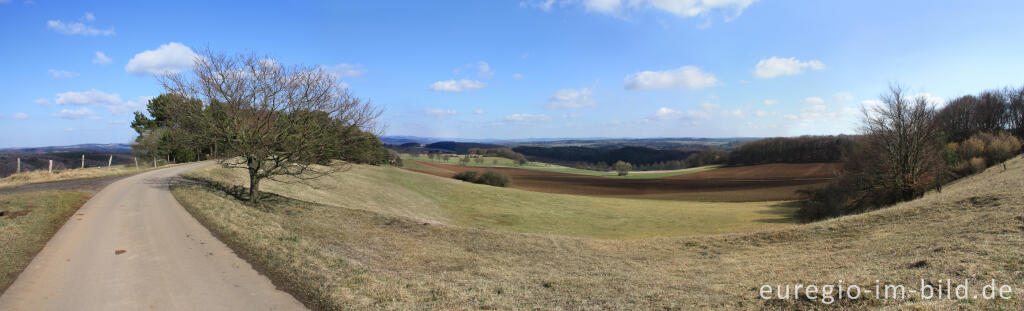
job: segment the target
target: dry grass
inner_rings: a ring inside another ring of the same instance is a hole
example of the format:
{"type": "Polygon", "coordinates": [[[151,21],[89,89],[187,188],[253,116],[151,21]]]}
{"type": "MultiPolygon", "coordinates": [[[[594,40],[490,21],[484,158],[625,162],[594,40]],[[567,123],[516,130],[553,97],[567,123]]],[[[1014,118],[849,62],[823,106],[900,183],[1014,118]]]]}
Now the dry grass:
{"type": "Polygon", "coordinates": [[[278,284],[316,309],[559,309],[580,310],[621,309],[820,309],[821,303],[804,300],[760,300],[757,289],[763,284],[857,284],[872,288],[875,280],[916,288],[922,279],[969,279],[973,295],[992,279],[1015,288],[1010,300],[846,300],[836,304],[849,309],[972,309],[1021,310],[1024,306],[1024,196],[1024,159],[1008,162],[1009,171],[993,168],[945,187],[944,191],[875,212],[768,231],[671,238],[608,240],[475,229],[451,225],[426,224],[403,217],[279,198],[268,201],[267,208],[251,208],[220,192],[197,186],[176,186],[173,191],[180,202],[214,233],[278,284]]]}
{"type": "Polygon", "coordinates": [[[4,195],[0,195],[0,212],[4,212],[0,219],[0,264],[0,292],[4,291],[16,279],[18,275],[29,263],[34,256],[47,242],[73,213],[89,199],[90,195],[82,192],[62,191],[43,191],[4,195]]]}
{"type": "Polygon", "coordinates": [[[11,175],[0,179],[0,188],[4,188],[15,187],[27,184],[57,181],[77,179],[94,178],[134,174],[150,170],[153,167],[143,167],[139,170],[136,170],[135,166],[118,165],[110,167],[95,167],[80,169],[71,169],[54,171],[52,174],[44,170],[29,171],[11,175]]]}

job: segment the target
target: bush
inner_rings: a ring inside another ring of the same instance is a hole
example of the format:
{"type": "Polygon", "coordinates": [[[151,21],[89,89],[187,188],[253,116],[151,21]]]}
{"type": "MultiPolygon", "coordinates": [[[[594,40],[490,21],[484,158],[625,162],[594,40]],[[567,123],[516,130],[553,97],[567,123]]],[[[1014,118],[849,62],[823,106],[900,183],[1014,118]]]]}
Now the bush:
{"type": "Polygon", "coordinates": [[[960,144],[950,143],[947,147],[947,153],[951,152],[955,154],[954,158],[959,161],[948,161],[956,174],[963,175],[979,172],[988,166],[1007,160],[1020,151],[1022,143],[1018,138],[1006,132],[1002,132],[998,134],[979,133],[972,136],[960,144]]]}
{"type": "Polygon", "coordinates": [[[474,171],[464,171],[458,173],[454,175],[454,178],[460,180],[470,182],[475,182],[478,178],[478,173],[474,171]]]}
{"type": "Polygon", "coordinates": [[[975,173],[977,173],[983,171],[987,166],[985,159],[980,157],[975,157],[970,159],[969,163],[971,170],[975,173]]]}
{"type": "Polygon", "coordinates": [[[490,170],[487,170],[484,174],[480,174],[474,171],[465,171],[457,173],[453,178],[460,180],[474,183],[500,187],[506,187],[511,185],[511,178],[506,174],[490,170]]]}
{"type": "Polygon", "coordinates": [[[492,186],[505,187],[509,186],[511,183],[511,178],[506,174],[494,171],[488,170],[477,179],[476,183],[490,185],[492,186]]]}
{"type": "Polygon", "coordinates": [[[617,161],[613,166],[616,171],[618,176],[626,176],[632,168],[632,166],[630,163],[622,161],[617,161]]]}

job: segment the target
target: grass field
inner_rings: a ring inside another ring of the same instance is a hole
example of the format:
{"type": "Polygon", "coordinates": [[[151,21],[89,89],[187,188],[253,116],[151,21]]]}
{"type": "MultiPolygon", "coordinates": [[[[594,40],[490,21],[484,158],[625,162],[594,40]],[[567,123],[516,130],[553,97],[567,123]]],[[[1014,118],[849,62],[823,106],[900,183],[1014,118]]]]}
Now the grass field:
{"type": "Polygon", "coordinates": [[[4,212],[0,219],[0,264],[0,292],[4,291],[16,279],[18,275],[29,263],[35,255],[77,209],[87,201],[90,195],[82,192],[62,191],[42,191],[5,195],[0,195],[0,212],[4,212]]]}
{"type": "MultiPolygon", "coordinates": [[[[427,222],[450,224],[463,227],[599,238],[639,238],[659,236],[674,236],[758,230],[790,225],[793,221],[790,217],[794,209],[783,202],[758,202],[724,203],[629,199],[554,194],[493,187],[440,178],[390,167],[352,166],[349,171],[315,180],[308,186],[302,184],[269,182],[260,188],[266,191],[298,200],[346,208],[359,209],[395,216],[407,217],[427,222]]],[[[246,185],[245,170],[230,170],[213,166],[186,173],[186,177],[239,186],[246,185]]]]}
{"type": "Polygon", "coordinates": [[[480,167],[409,160],[402,163],[406,169],[448,178],[458,172],[470,170],[480,172],[491,170],[502,172],[512,177],[512,187],[517,189],[550,193],[643,199],[721,202],[753,202],[795,200],[799,198],[797,190],[821,186],[832,178],[842,164],[836,163],[771,164],[717,168],[711,169],[707,167],[691,169],[687,172],[656,178],[619,179],[568,173],[508,167],[480,167]]]}
{"type": "Polygon", "coordinates": [[[0,188],[4,188],[15,187],[27,184],[56,181],[78,179],[126,175],[152,170],[152,166],[145,166],[141,165],[138,171],[134,165],[129,166],[125,165],[116,165],[109,167],[96,167],[80,169],[71,169],[55,171],[51,174],[45,170],[40,170],[18,173],[0,179],[0,188]]]}
{"type": "MultiPolygon", "coordinates": [[[[267,187],[284,195],[299,191],[304,198],[336,203],[330,206],[282,198],[268,200],[265,208],[252,208],[217,190],[191,185],[174,186],[175,197],[200,221],[275,283],[315,309],[720,309],[820,309],[826,306],[809,298],[761,300],[758,296],[761,285],[826,284],[854,284],[873,289],[875,282],[918,288],[922,278],[935,285],[939,278],[968,279],[972,296],[992,280],[1013,286],[1012,300],[925,300],[911,294],[909,298],[885,300],[867,296],[858,300],[839,300],[833,305],[849,309],[978,310],[1022,310],[1024,301],[1024,193],[1024,159],[1010,161],[1008,172],[995,168],[958,181],[936,193],[883,210],[804,225],[788,225],[764,231],[697,236],[612,240],[511,232],[432,223],[371,211],[377,207],[364,206],[361,197],[416,194],[431,197],[398,181],[365,192],[352,189],[364,179],[375,181],[394,173],[389,168],[354,169],[336,182],[350,183],[330,190],[267,187]]],[[[425,187],[456,191],[451,180],[402,172],[403,179],[425,187]],[[421,178],[434,178],[428,182],[413,182],[421,178]]],[[[512,190],[489,187],[470,192],[480,196],[510,196],[512,190]]],[[[557,211],[562,207],[556,202],[539,202],[535,209],[557,211]]]]}
{"type": "MultiPolygon", "coordinates": [[[[721,167],[720,165],[713,165],[682,169],[674,170],[650,171],[631,171],[627,176],[620,176],[614,171],[601,171],[587,170],[540,162],[528,162],[523,165],[519,165],[512,160],[498,157],[483,157],[484,161],[480,163],[472,161],[464,165],[470,167],[502,167],[549,172],[613,178],[632,179],[650,179],[697,173],[721,167]]],[[[402,154],[402,159],[406,162],[416,162],[414,161],[433,163],[459,165],[463,165],[458,158],[452,158],[447,162],[437,159],[430,159],[425,155],[419,155],[415,156],[408,154],[402,154]]],[[[413,163],[414,167],[421,163],[413,163]]]]}

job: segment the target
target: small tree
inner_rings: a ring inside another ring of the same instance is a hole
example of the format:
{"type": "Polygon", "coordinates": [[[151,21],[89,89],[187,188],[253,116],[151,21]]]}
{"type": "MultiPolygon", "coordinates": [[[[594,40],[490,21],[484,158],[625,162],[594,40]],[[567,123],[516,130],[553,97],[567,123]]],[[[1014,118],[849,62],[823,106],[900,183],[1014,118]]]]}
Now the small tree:
{"type": "Polygon", "coordinates": [[[893,85],[887,94],[881,96],[882,106],[864,110],[865,119],[862,129],[863,138],[861,147],[858,153],[868,156],[863,159],[877,191],[893,193],[898,201],[911,199],[922,194],[932,186],[942,182],[944,165],[941,157],[943,146],[938,125],[935,121],[936,110],[928,104],[926,99],[921,97],[911,98],[904,95],[901,87],[893,85]]]}
{"type": "Polygon", "coordinates": [[[465,155],[461,157],[460,158],[459,162],[460,160],[461,165],[465,166],[469,164],[470,160],[469,155],[465,155]]]}
{"type": "Polygon", "coordinates": [[[181,97],[200,100],[207,109],[198,111],[189,105],[180,105],[171,110],[182,129],[195,136],[206,137],[223,145],[218,147],[218,152],[225,157],[221,161],[224,167],[246,168],[249,176],[249,201],[257,205],[260,200],[259,186],[262,180],[290,176],[290,180],[316,178],[336,171],[338,167],[324,166],[343,154],[349,139],[364,140],[365,135],[357,135],[374,128],[380,111],[368,102],[351,96],[346,88],[341,86],[336,75],[331,74],[318,67],[303,66],[287,67],[270,58],[253,55],[225,55],[206,50],[197,58],[190,74],[175,74],[161,77],[160,81],[167,91],[181,97]]]}
{"type": "Polygon", "coordinates": [[[632,164],[620,160],[616,162],[613,166],[619,176],[624,176],[628,175],[628,174],[632,168],[632,164]]]}

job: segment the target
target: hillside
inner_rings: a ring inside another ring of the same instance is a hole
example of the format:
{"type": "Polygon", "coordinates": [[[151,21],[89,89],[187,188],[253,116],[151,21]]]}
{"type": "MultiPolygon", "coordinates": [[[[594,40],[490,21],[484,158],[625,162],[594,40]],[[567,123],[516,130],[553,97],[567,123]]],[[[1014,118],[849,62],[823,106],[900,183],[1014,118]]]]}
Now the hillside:
{"type": "MultiPolygon", "coordinates": [[[[968,279],[972,296],[991,281],[1013,285],[1012,300],[925,300],[910,293],[906,300],[883,300],[868,296],[858,300],[839,300],[834,304],[852,309],[888,307],[919,309],[1023,309],[1024,222],[1024,159],[1009,160],[1007,172],[998,166],[959,181],[919,199],[874,212],[813,223],[755,232],[683,237],[610,240],[486,230],[430,223],[392,215],[358,203],[361,196],[389,196],[415,203],[421,200],[402,189],[364,193],[353,191],[337,194],[311,188],[306,195],[332,205],[319,205],[279,197],[262,210],[249,207],[218,191],[196,186],[175,186],[176,197],[205,225],[280,286],[317,309],[409,308],[474,309],[756,309],[809,309],[822,307],[820,299],[759,300],[757,291],[762,285],[825,284],[857,284],[864,288],[874,288],[875,281],[918,289],[923,278],[933,285],[941,278],[968,279]]],[[[509,194],[506,190],[494,188],[475,195],[497,197],[509,194]]],[[[356,168],[340,180],[361,180],[363,174],[356,168]]],[[[417,174],[435,179],[431,185],[445,187],[453,181],[417,174]]],[[[559,204],[549,204],[546,209],[557,210],[559,204]]]]}
{"type": "MultiPolygon", "coordinates": [[[[306,184],[270,182],[260,188],[266,191],[293,199],[338,207],[356,209],[432,223],[520,232],[545,233],[585,237],[614,238],[638,238],[658,236],[673,236],[757,230],[791,225],[794,221],[787,218],[795,209],[782,201],[720,203],[610,198],[544,193],[479,185],[412,172],[397,167],[353,166],[345,172],[310,181],[306,184]]],[[[242,169],[230,170],[212,166],[188,173],[186,177],[212,181],[237,187],[244,185],[246,174],[242,169]]]]}

